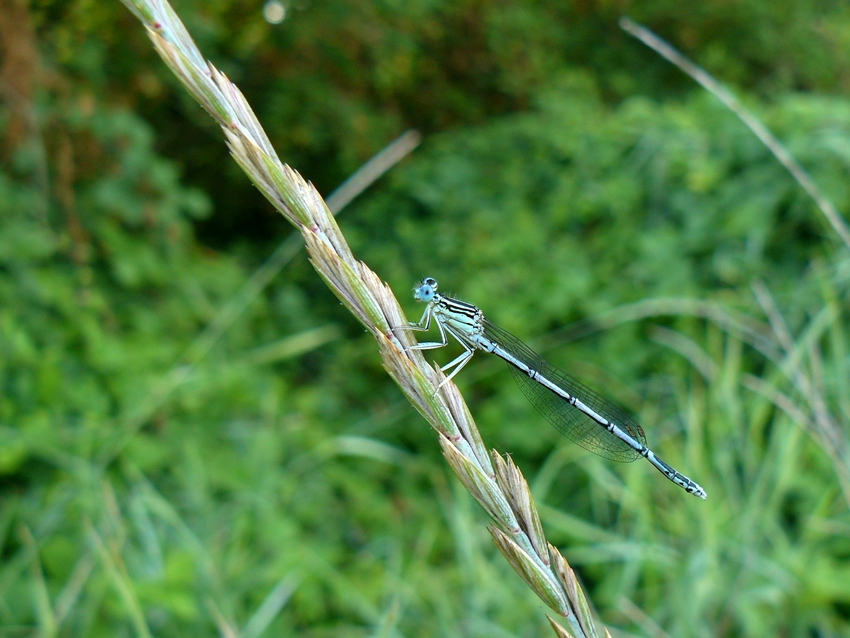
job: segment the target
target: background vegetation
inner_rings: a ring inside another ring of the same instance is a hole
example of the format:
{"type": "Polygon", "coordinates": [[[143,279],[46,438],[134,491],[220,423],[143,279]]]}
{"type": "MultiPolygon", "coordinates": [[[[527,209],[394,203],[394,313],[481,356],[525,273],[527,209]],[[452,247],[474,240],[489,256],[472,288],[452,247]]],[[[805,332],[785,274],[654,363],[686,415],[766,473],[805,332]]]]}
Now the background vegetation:
{"type": "MultiPolygon", "coordinates": [[[[577,569],[604,622],[625,634],[663,636],[850,636],[850,525],[847,252],[810,200],[743,125],[691,81],[615,27],[623,12],[651,27],[737,90],[813,176],[841,212],[850,209],[849,12],[843,2],[629,3],[292,1],[282,25],[266,24],[259,4],[218,0],[175,5],[203,51],[243,88],[282,157],[326,193],[407,127],[422,130],[426,140],[411,158],[344,212],[341,225],[356,252],[404,298],[417,277],[428,275],[639,415],[657,452],[707,489],[707,502],[688,497],[643,463],[620,466],[587,454],[558,435],[525,401],[499,362],[477,357],[458,380],[490,445],[510,454],[532,482],[548,535],[577,569]]],[[[289,230],[231,162],[214,124],[170,77],[133,17],[119,4],[69,0],[0,3],[0,136],[0,627],[3,635],[525,636],[547,631],[542,606],[494,550],[478,507],[448,474],[431,432],[383,373],[371,342],[301,258],[295,260],[208,351],[198,341],[215,316],[289,230]]]]}

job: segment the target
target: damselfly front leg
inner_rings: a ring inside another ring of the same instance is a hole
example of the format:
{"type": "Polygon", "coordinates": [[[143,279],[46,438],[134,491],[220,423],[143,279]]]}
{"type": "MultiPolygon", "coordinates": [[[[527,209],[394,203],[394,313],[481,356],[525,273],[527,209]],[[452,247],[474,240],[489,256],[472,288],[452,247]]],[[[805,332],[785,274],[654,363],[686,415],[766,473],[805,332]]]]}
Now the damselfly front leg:
{"type": "MultiPolygon", "coordinates": [[[[445,331],[441,321],[436,322],[442,340],[439,342],[423,342],[410,346],[410,349],[419,350],[437,349],[446,346],[448,343],[445,331]]],[[[402,328],[414,331],[427,331],[430,327],[432,316],[432,309],[429,305],[419,322],[414,323],[410,323],[402,328]]]]}
{"type": "MultiPolygon", "coordinates": [[[[447,332],[451,334],[464,348],[464,352],[453,360],[440,368],[443,373],[454,368],[451,372],[438,386],[435,394],[465,366],[474,354],[474,349],[469,346],[461,339],[459,335],[438,318],[435,322],[440,333],[441,341],[423,342],[410,346],[410,350],[422,350],[437,349],[448,345],[447,332]]],[[[409,324],[404,328],[414,331],[427,331],[430,327],[434,307],[428,306],[418,322],[409,324]]]]}

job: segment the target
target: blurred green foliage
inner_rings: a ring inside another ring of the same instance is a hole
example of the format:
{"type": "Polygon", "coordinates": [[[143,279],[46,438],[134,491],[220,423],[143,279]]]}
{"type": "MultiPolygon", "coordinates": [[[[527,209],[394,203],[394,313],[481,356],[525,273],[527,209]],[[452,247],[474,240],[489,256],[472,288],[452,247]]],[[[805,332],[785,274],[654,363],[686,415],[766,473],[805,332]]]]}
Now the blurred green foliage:
{"type": "MultiPolygon", "coordinates": [[[[804,417],[830,416],[847,442],[847,257],[830,228],[788,174],[730,113],[614,26],[623,12],[655,29],[722,79],[733,83],[842,211],[850,209],[850,69],[843,54],[850,39],[850,16],[843,2],[636,3],[292,1],[283,25],[266,25],[257,5],[220,0],[176,5],[202,50],[243,88],[284,159],[327,192],[394,136],[411,126],[428,134],[422,149],[346,212],[341,224],[357,255],[388,280],[413,316],[409,286],[427,274],[640,416],[655,450],[708,489],[708,502],[687,498],[644,464],[616,466],[571,446],[534,413],[498,362],[478,356],[458,379],[491,446],[512,454],[532,483],[550,537],[576,567],[605,623],[637,632],[681,636],[850,635],[850,521],[836,466],[804,417]],[[778,313],[787,323],[795,356],[757,346],[776,339],[778,313]]],[[[287,229],[229,159],[218,131],[158,61],[140,26],[119,3],[42,1],[29,6],[28,23],[0,65],[5,99],[0,122],[0,614],[2,635],[313,636],[419,635],[514,636],[547,632],[542,606],[494,551],[477,507],[446,472],[432,434],[384,376],[370,341],[299,257],[208,352],[198,346],[200,335],[287,229]],[[38,58],[11,70],[12,52],[26,63],[27,37],[38,58]]]]}
{"type": "MultiPolygon", "coordinates": [[[[280,154],[327,193],[404,128],[414,127],[427,134],[479,124],[493,117],[528,109],[544,87],[569,69],[581,69],[595,77],[605,102],[616,102],[637,93],[664,99],[696,90],[689,79],[615,27],[624,13],[654,29],[726,81],[771,97],[790,91],[809,90],[845,96],[850,88],[850,69],[844,53],[850,40],[850,14],[841,0],[783,0],[767,5],[760,0],[690,4],[666,1],[615,3],[594,0],[572,3],[555,0],[491,3],[474,0],[399,2],[367,0],[287,1],[287,20],[275,27],[263,22],[260,6],[227,0],[200,3],[183,2],[175,5],[202,51],[238,84],[254,107],[280,154]]],[[[221,209],[200,227],[206,243],[221,247],[248,235],[256,244],[280,233],[279,220],[226,156],[214,125],[163,67],[133,17],[116,3],[91,4],[81,0],[37,0],[32,12],[44,54],[65,74],[98,95],[134,107],[156,126],[158,149],[184,163],[186,180],[202,185],[221,209]]]]}

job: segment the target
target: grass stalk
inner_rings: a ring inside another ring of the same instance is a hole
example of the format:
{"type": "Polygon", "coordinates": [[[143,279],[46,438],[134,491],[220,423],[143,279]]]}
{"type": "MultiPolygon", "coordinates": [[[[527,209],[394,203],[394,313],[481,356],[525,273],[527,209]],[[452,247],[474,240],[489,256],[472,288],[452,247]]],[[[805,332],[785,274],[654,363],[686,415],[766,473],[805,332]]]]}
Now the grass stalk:
{"type": "Polygon", "coordinates": [[[599,636],[586,599],[565,559],[545,538],[527,483],[511,461],[487,452],[465,402],[454,384],[448,383],[438,390],[443,374],[427,364],[421,353],[408,347],[413,344],[402,309],[386,284],[351,252],[329,208],[314,187],[291,168],[281,162],[245,98],[234,84],[202,57],[179,18],[165,0],[121,0],[142,21],[157,51],[187,89],[221,126],[233,158],[277,210],[301,233],[313,266],[332,291],[376,339],[384,367],[408,399],[438,433],[443,453],[456,475],[495,521],[490,530],[498,548],[531,588],[569,627],[569,631],[553,623],[557,635],[592,637],[599,636]]]}
{"type": "Polygon", "coordinates": [[[619,22],[620,27],[683,71],[718,99],[744,123],[768,149],[814,201],[834,230],[846,246],[850,249],[850,229],[841,215],[829,199],[816,185],[809,174],[793,157],[785,147],[752,112],[745,108],[735,96],[709,74],[647,28],[636,23],[627,17],[622,17],[619,22]]]}

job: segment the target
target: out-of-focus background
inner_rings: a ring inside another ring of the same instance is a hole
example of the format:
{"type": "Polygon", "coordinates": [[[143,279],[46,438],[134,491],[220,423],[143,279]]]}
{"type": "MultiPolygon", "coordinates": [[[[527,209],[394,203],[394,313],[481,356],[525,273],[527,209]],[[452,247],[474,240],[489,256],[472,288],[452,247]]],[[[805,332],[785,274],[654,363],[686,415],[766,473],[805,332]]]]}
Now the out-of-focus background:
{"type": "MultiPolygon", "coordinates": [[[[392,285],[412,319],[421,313],[409,293],[425,274],[638,416],[658,454],[706,487],[707,502],[690,497],[643,462],[621,465],[590,455],[560,436],[525,400],[501,362],[478,354],[457,380],[490,447],[511,455],[530,480],[548,536],[573,564],[602,620],[619,636],[850,636],[850,458],[848,454],[848,250],[807,195],[760,142],[717,100],[616,26],[624,13],[648,26],[733,88],[799,160],[841,212],[850,211],[850,10],[845,2],[800,0],[683,3],[666,1],[292,0],[261,2],[185,0],[174,5],[203,52],[243,89],[282,158],[327,194],[407,128],[422,132],[422,145],[340,214],[340,224],[357,255],[392,285]]],[[[527,636],[548,633],[543,606],[497,553],[485,528],[486,516],[446,469],[433,433],[382,371],[373,341],[330,293],[300,253],[257,295],[239,292],[291,230],[230,160],[218,128],[168,73],[135,18],[117,1],[3,0],[0,8],[0,636],[527,636]]]]}

